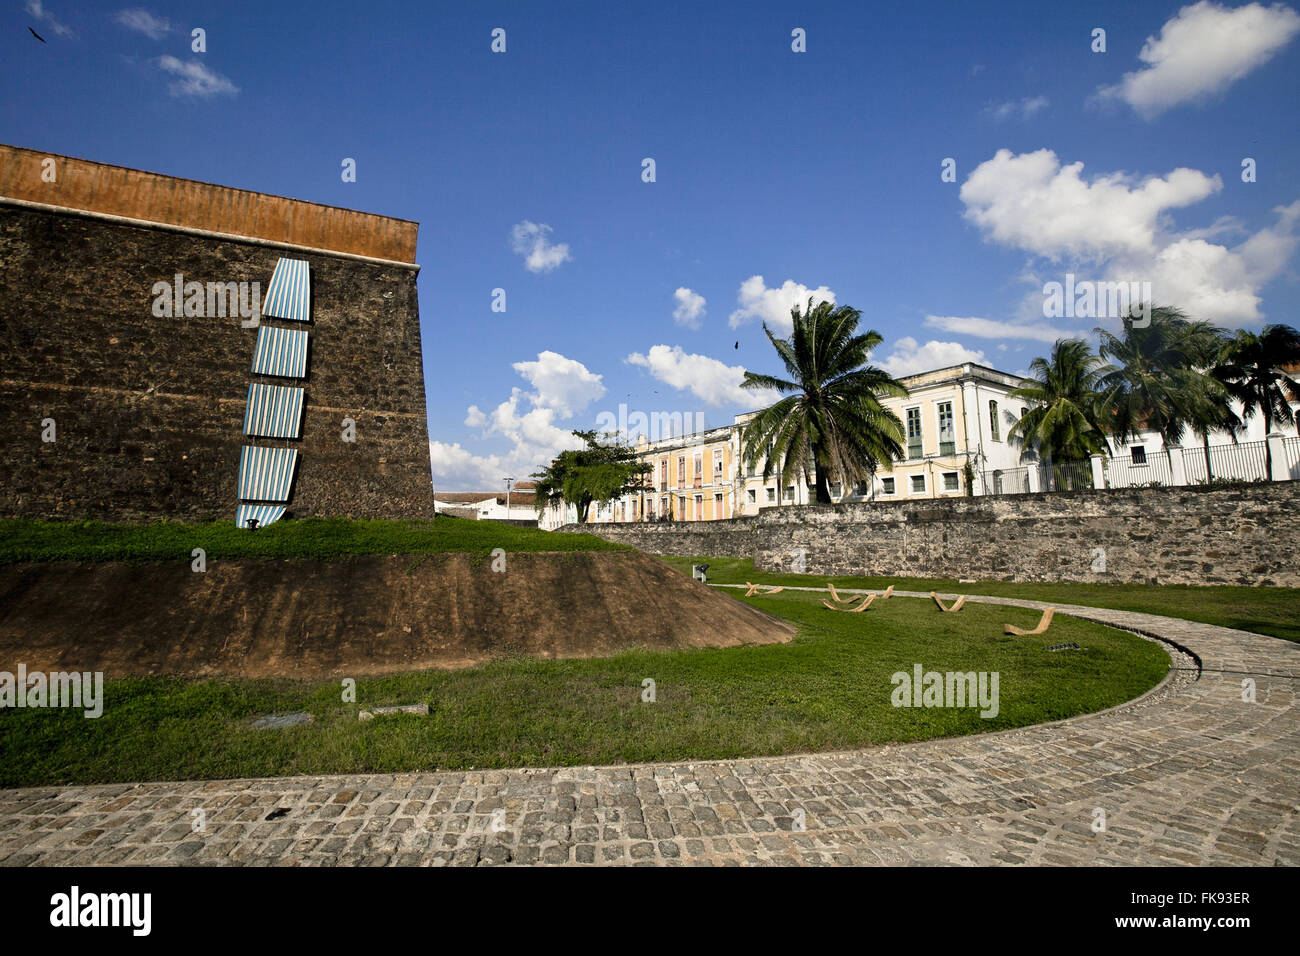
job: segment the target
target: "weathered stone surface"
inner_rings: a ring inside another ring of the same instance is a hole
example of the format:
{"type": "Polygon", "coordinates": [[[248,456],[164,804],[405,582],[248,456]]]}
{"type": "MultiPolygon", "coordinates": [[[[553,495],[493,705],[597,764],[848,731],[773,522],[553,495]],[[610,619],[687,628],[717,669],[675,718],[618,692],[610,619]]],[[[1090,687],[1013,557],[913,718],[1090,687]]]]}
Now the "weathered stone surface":
{"type": "Polygon", "coordinates": [[[372,707],[368,710],[361,710],[358,715],[359,719],[368,720],[381,716],[394,716],[404,714],[419,716],[428,716],[430,711],[427,703],[383,706],[372,707]]]}
{"type": "MultiPolygon", "coordinates": [[[[298,442],[258,441],[296,446],[303,452],[290,510],[295,516],[426,517],[433,513],[415,270],[399,266],[281,249],[0,205],[0,515],[124,520],[233,518],[243,421],[257,330],[242,328],[240,317],[159,318],[152,315],[153,284],[183,274],[187,282],[259,282],[264,294],[278,257],[305,258],[311,265],[313,314],[303,434],[298,442]],[[55,419],[57,442],[41,442],[41,421],[55,419]],[[341,441],[344,417],[355,420],[355,443],[341,441]]],[[[267,319],[266,323],[298,327],[304,324],[267,319]]]]}
{"type": "Polygon", "coordinates": [[[279,729],[314,722],[311,714],[302,712],[274,714],[264,716],[256,719],[252,722],[252,726],[257,729],[279,729]]]}
{"type": "MultiPolygon", "coordinates": [[[[0,791],[0,865],[188,864],[433,865],[700,865],[1300,865],[1300,646],[1251,633],[1133,612],[1058,607],[1058,611],[1159,636],[1197,655],[1161,689],[1118,708],[1049,725],[897,747],[783,757],[668,764],[57,787],[0,791]],[[502,800],[507,808],[506,829],[495,832],[491,810],[502,800]],[[1255,703],[1241,699],[1245,675],[1257,681],[1255,703]],[[192,809],[205,809],[205,830],[191,833],[192,809]],[[292,809],[284,819],[264,820],[277,807],[292,809]],[[642,817],[664,835],[647,833],[642,817]]],[[[991,603],[1041,608],[1035,601],[974,598],[991,603]]]]}
{"type": "Polygon", "coordinates": [[[757,517],[715,522],[566,526],[565,531],[583,531],[662,555],[753,557],[757,570],[789,571],[800,554],[807,573],[1112,583],[1206,584],[1300,587],[1300,481],[1221,488],[1151,488],[764,509],[757,517]]]}

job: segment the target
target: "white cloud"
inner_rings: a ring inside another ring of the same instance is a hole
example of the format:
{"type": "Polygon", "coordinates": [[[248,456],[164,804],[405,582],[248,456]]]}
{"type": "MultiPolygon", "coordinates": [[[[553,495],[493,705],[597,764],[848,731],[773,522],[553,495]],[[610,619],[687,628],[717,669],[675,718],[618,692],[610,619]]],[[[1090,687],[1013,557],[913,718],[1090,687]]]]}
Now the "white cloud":
{"type": "Polygon", "coordinates": [[[732,329],[752,320],[765,321],[776,334],[789,334],[792,330],[791,309],[797,305],[802,309],[806,307],[810,296],[816,302],[825,301],[835,303],[835,294],[824,285],[814,289],[787,279],[779,288],[767,288],[762,275],[754,275],[741,284],[738,294],[739,308],[731,313],[729,320],[732,329]]]}
{"type": "MultiPolygon", "coordinates": [[[[509,453],[478,455],[458,444],[431,441],[429,445],[431,469],[436,492],[469,491],[504,492],[503,477],[513,477],[519,480],[529,480],[529,476],[545,467],[560,449],[536,458],[528,451],[521,452],[517,449],[509,453]]],[[[576,443],[573,448],[582,444],[570,434],[569,439],[576,443]]]]}
{"type": "Polygon", "coordinates": [[[240,90],[227,78],[211,70],[200,62],[195,60],[184,62],[170,55],[164,55],[157,60],[161,68],[177,77],[168,89],[173,96],[190,95],[204,97],[226,93],[235,94],[240,90]]]}
{"type": "Polygon", "coordinates": [[[704,297],[685,287],[680,287],[674,291],[674,299],[678,303],[673,313],[674,320],[679,325],[693,329],[699,329],[701,324],[700,320],[705,313],[706,301],[704,297]]]}
{"type": "Polygon", "coordinates": [[[27,0],[25,7],[27,13],[42,24],[44,28],[58,36],[71,38],[75,36],[74,31],[62,23],[50,12],[45,9],[41,0],[27,0]]]}
{"type": "Polygon", "coordinates": [[[879,366],[892,376],[897,377],[959,365],[966,362],[988,364],[982,351],[969,349],[956,342],[928,341],[922,345],[910,336],[898,340],[892,353],[879,361],[879,366]]]}
{"type": "Polygon", "coordinates": [[[1116,254],[1155,251],[1158,220],[1165,211],[1197,202],[1222,189],[1222,180],[1188,168],[1177,168],[1164,177],[1149,177],[1139,182],[1124,173],[1101,175],[1089,182],[1082,177],[1083,162],[1062,166],[1055,153],[1049,149],[1018,155],[1001,148],[993,158],[979,165],[961,187],[960,197],[966,208],[965,217],[982,228],[993,240],[1054,259],[1064,256],[1103,258],[1116,254]]]}
{"type": "Polygon", "coordinates": [[[1150,283],[1151,297],[1158,304],[1180,307],[1195,317],[1226,325],[1259,323],[1262,286],[1283,273],[1296,252],[1300,201],[1275,209],[1276,222],[1250,235],[1237,221],[1221,217],[1209,226],[1175,231],[1168,211],[1192,204],[1223,189],[1221,178],[1185,168],[1140,180],[1119,172],[1084,180],[1081,163],[1063,166],[1049,149],[1016,156],[1005,149],[975,169],[960,191],[968,219],[977,224],[988,238],[1058,264],[1045,273],[1026,267],[1021,277],[1038,276],[1037,287],[1026,295],[1015,326],[1040,325],[1044,281],[1064,282],[1066,273],[1074,273],[1075,280],[1150,283]],[[1209,241],[1231,233],[1246,233],[1245,240],[1234,246],[1209,241]]]}
{"type": "Polygon", "coordinates": [[[1028,323],[1008,322],[978,317],[963,317],[927,315],[924,321],[926,325],[946,332],[990,339],[1023,339],[1051,343],[1061,338],[1072,337],[1086,337],[1087,332],[1082,330],[1062,330],[1043,323],[1028,323]]]}
{"type": "Polygon", "coordinates": [[[654,378],[679,390],[687,390],[700,400],[714,407],[737,405],[747,408],[758,408],[772,403],[780,397],[777,393],[766,390],[741,389],[745,371],[744,366],[730,366],[709,356],[685,353],[681,347],[660,344],[652,347],[646,354],[632,353],[624,360],[629,364],[647,369],[654,378]]]}
{"type": "Polygon", "coordinates": [[[1039,95],[1005,102],[995,107],[990,107],[985,111],[992,115],[994,119],[1001,121],[1013,118],[1029,119],[1048,106],[1050,102],[1046,96],[1039,95]]]}
{"type": "Polygon", "coordinates": [[[525,256],[525,266],[530,272],[539,273],[552,271],[565,262],[572,260],[568,244],[564,243],[552,244],[548,236],[554,230],[548,225],[525,220],[512,227],[511,235],[513,252],[525,256]]]}
{"type": "Polygon", "coordinates": [[[606,394],[601,375],[590,372],[582,363],[548,350],[539,353],[536,361],[515,362],[512,367],[537,390],[529,398],[536,406],[554,408],[562,417],[570,417],[582,411],[593,401],[606,394]]]}
{"type": "Polygon", "coordinates": [[[582,447],[582,441],[572,434],[572,426],[557,424],[576,415],[607,392],[599,375],[590,372],[583,364],[552,351],[542,351],[536,361],[514,362],[513,367],[536,391],[530,392],[515,386],[508,398],[486,413],[476,405],[469,406],[463,423],[468,427],[482,430],[482,438],[508,442],[510,449],[503,453],[477,454],[457,443],[430,442],[430,450],[434,479],[439,490],[460,489],[474,491],[499,487],[503,476],[523,478],[542,469],[562,450],[582,447]]]}
{"type": "Polygon", "coordinates": [[[470,406],[465,421],[466,426],[485,429],[482,437],[504,439],[509,443],[509,450],[503,453],[476,454],[457,443],[430,442],[430,450],[433,475],[437,488],[443,491],[496,489],[504,476],[524,478],[543,468],[563,449],[582,447],[582,442],[571,433],[571,429],[558,426],[554,422],[560,417],[555,409],[536,407],[521,412],[520,403],[530,401],[522,389],[514,388],[509,399],[501,403],[489,413],[484,413],[476,406],[470,406]]]}
{"type": "Polygon", "coordinates": [[[168,19],[155,17],[147,11],[141,8],[131,8],[118,11],[114,18],[118,24],[130,30],[140,33],[153,40],[160,40],[170,32],[170,24],[168,19]]]}
{"type": "Polygon", "coordinates": [[[1279,3],[1267,8],[1257,2],[1231,9],[1204,0],[1181,10],[1163,25],[1159,37],[1148,37],[1138,57],[1147,67],[1124,75],[1119,84],[1099,89],[1100,99],[1121,99],[1148,119],[1184,102],[1202,101],[1226,90],[1229,86],[1269,60],[1300,31],[1300,14],[1279,3]]]}

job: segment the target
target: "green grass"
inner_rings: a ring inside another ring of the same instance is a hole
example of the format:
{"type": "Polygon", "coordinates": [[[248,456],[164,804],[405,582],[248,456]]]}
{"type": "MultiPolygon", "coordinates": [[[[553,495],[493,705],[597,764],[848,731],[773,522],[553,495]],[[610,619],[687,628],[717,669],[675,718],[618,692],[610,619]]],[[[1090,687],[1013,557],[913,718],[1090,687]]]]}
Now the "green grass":
{"type": "Polygon", "coordinates": [[[1157,614],[1260,633],[1300,643],[1300,589],[1223,586],[1196,586],[1123,584],[981,582],[963,585],[954,579],[805,575],[755,571],[751,558],[664,557],[660,559],[689,576],[691,563],[708,563],[707,579],[714,583],[761,583],[766,585],[823,586],[828,581],[839,587],[884,588],[893,583],[899,590],[952,592],[1056,602],[1157,614]]]}
{"type": "Polygon", "coordinates": [[[51,561],[162,561],[190,555],[194,548],[204,548],[207,558],[333,558],[347,555],[408,554],[459,552],[488,552],[499,547],[509,552],[626,550],[626,546],[614,544],[586,534],[558,534],[497,523],[440,516],[432,520],[350,520],[341,518],[284,520],[255,531],[237,528],[231,520],[194,524],[171,522],[140,524],[113,524],[94,521],[52,522],[17,519],[0,519],[0,563],[51,561]]]}
{"type": "Polygon", "coordinates": [[[740,757],[821,751],[997,730],[1069,717],[1131,700],[1161,681],[1169,662],[1162,648],[1127,633],[1059,616],[1046,637],[1010,638],[1001,633],[1004,622],[1030,627],[1040,616],[1032,610],[974,605],[955,615],[942,615],[927,601],[893,598],[857,615],[823,610],[817,594],[787,592],[747,602],[801,624],[799,635],[788,645],[656,653],[639,651],[593,660],[504,660],[464,671],[412,673],[357,681],[358,704],[342,703],[339,681],[128,679],[107,684],[103,717],[86,720],[78,710],[0,709],[0,786],[151,780],[585,764],[740,757]],[[910,709],[891,706],[891,675],[919,663],[926,671],[998,671],[1000,712],[993,719],[981,719],[977,709],[910,709]],[[314,724],[278,730],[253,730],[249,721],[260,714],[301,710],[314,714],[314,724]],[[401,716],[358,721],[359,707],[427,701],[430,717],[401,716]],[[657,701],[642,702],[642,681],[655,680],[657,701]],[[1070,641],[1083,649],[1048,653],[1045,646],[1070,641]]]}

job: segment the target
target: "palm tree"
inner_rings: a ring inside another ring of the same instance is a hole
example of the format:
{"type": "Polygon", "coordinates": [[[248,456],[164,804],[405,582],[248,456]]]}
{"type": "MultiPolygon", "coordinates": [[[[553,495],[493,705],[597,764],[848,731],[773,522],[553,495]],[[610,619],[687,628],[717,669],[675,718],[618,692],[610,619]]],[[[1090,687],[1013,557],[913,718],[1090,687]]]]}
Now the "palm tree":
{"type": "Polygon", "coordinates": [[[1212,353],[1214,340],[1213,325],[1190,321],[1182,311],[1169,307],[1152,307],[1148,321],[1140,325],[1135,320],[1142,306],[1134,306],[1124,319],[1120,337],[1102,328],[1095,329],[1100,339],[1099,356],[1115,361],[1101,370],[1100,387],[1112,432],[1122,441],[1138,435],[1143,431],[1153,431],[1161,437],[1168,459],[1172,460],[1172,447],[1180,444],[1186,429],[1200,431],[1228,421],[1228,394],[1203,368],[1212,353]]]}
{"type": "Polygon", "coordinates": [[[1038,449],[1040,455],[1051,461],[1081,460],[1095,454],[1108,454],[1098,390],[1100,360],[1083,340],[1061,339],[1054,342],[1049,359],[1037,357],[1029,364],[1034,381],[1010,392],[1011,397],[1026,399],[1031,404],[1023,416],[1009,431],[1009,437],[1038,449]]]}
{"type": "Polygon", "coordinates": [[[778,468],[782,488],[801,475],[807,484],[810,464],[815,474],[816,502],[829,504],[832,475],[844,487],[868,477],[882,463],[903,457],[903,423],[880,403],[881,396],[906,397],[909,391],[884,371],[867,363],[871,351],[884,340],[876,331],[858,332],[861,311],[824,302],[814,306],[812,298],[802,312],[797,305],[792,310],[793,329],[789,339],[776,338],[764,322],[764,331],[783,362],[790,379],[746,372],[741,387],[791,393],[759,412],[743,427],[742,456],[749,467],[764,459],[763,479],[767,480],[778,468]]]}
{"type": "Polygon", "coordinates": [[[1188,324],[1186,331],[1187,343],[1186,347],[1187,355],[1194,367],[1208,373],[1204,391],[1193,396],[1193,406],[1187,410],[1186,415],[1193,431],[1201,437],[1207,482],[1213,480],[1209,435],[1212,430],[1226,431],[1235,443],[1244,426],[1242,421],[1233,409],[1229,392],[1216,376],[1216,369],[1223,360],[1228,340],[1225,331],[1209,322],[1195,321],[1188,324]]]}
{"type": "MultiPolygon", "coordinates": [[[[1228,342],[1220,361],[1213,370],[1213,376],[1242,407],[1244,419],[1250,420],[1257,414],[1262,415],[1265,437],[1269,434],[1275,421],[1279,424],[1296,423],[1297,419],[1290,406],[1290,402],[1300,402],[1300,384],[1293,375],[1300,366],[1300,332],[1290,326],[1275,324],[1267,326],[1258,334],[1241,330],[1228,342]]],[[[1272,458],[1266,442],[1266,463],[1268,474],[1272,475],[1272,458]]]]}

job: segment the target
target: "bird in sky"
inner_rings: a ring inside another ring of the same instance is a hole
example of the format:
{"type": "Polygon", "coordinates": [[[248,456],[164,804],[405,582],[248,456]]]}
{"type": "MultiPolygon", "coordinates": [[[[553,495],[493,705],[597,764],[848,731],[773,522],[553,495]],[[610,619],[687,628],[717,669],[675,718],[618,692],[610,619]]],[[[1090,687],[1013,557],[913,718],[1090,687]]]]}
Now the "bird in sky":
{"type": "Polygon", "coordinates": [[[43,43],[48,42],[32,28],[29,26],[28,28],[30,33],[37,39],[43,43]]]}

